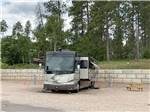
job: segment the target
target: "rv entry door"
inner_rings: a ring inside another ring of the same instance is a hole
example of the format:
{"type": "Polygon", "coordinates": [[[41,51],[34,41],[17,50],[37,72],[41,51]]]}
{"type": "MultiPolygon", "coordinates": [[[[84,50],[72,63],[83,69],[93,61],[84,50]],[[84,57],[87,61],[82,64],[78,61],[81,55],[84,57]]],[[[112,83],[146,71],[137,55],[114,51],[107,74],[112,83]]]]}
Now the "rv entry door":
{"type": "Polygon", "coordinates": [[[80,79],[89,79],[88,71],[88,67],[89,63],[88,57],[80,57],[80,79]]]}

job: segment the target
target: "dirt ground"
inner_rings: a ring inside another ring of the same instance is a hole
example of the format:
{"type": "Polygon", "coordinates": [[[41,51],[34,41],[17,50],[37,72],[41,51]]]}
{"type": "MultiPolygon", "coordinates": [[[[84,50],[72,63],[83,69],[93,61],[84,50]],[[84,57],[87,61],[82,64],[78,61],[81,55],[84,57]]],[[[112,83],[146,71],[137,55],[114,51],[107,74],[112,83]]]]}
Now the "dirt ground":
{"type": "Polygon", "coordinates": [[[111,87],[109,87],[100,83],[100,89],[86,89],[82,90],[78,93],[70,93],[72,94],[65,92],[47,93],[43,93],[41,92],[42,88],[42,84],[41,82],[35,85],[30,81],[1,81],[1,97],[2,103],[1,108],[2,106],[2,112],[83,112],[81,111],[88,112],[150,112],[150,92],[149,85],[145,85],[144,87],[144,91],[140,92],[132,91],[127,91],[125,87],[126,87],[126,84],[115,84],[111,87]]]}

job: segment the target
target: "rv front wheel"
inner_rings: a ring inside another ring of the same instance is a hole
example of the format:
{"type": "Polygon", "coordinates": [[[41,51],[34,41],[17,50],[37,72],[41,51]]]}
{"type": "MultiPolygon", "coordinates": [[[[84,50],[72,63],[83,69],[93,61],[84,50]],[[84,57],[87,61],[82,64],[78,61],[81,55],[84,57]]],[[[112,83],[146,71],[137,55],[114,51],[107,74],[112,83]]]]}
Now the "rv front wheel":
{"type": "Polygon", "coordinates": [[[77,87],[75,91],[77,94],[79,92],[80,88],[80,86],[78,82],[77,87]]]}
{"type": "Polygon", "coordinates": [[[51,92],[56,92],[56,90],[51,90],[51,92]]]}

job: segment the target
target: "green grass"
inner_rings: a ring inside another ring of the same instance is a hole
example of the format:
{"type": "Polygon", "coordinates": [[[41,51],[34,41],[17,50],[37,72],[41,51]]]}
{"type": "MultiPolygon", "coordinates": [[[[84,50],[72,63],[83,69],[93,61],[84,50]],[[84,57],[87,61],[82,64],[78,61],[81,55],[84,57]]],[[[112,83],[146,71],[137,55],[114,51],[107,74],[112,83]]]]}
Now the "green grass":
{"type": "Polygon", "coordinates": [[[1,68],[4,69],[34,69],[39,68],[39,66],[35,64],[18,64],[10,65],[3,63],[1,63],[1,68]]]}
{"type": "MultiPolygon", "coordinates": [[[[106,61],[99,62],[99,65],[101,69],[150,69],[150,59],[142,59],[137,61],[135,60],[125,60],[109,61],[110,62],[106,61]]],[[[1,63],[1,68],[4,69],[34,69],[39,68],[39,66],[35,64],[20,64],[10,65],[3,63],[1,63]]]]}
{"type": "Polygon", "coordinates": [[[103,61],[99,63],[100,68],[105,69],[150,69],[150,59],[142,59],[137,61],[135,60],[125,60],[111,61],[107,62],[109,61],[103,61]]]}

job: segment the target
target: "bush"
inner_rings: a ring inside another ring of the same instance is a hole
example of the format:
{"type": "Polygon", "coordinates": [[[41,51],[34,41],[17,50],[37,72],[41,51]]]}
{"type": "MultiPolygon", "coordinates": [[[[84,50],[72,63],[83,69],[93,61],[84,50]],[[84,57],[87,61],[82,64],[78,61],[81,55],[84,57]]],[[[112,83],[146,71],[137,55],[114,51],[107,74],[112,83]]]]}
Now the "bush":
{"type": "Polygon", "coordinates": [[[150,50],[148,49],[146,49],[143,54],[143,58],[149,59],[150,57],[150,50]]]}

